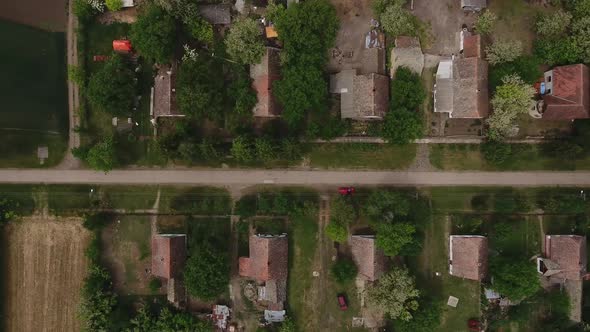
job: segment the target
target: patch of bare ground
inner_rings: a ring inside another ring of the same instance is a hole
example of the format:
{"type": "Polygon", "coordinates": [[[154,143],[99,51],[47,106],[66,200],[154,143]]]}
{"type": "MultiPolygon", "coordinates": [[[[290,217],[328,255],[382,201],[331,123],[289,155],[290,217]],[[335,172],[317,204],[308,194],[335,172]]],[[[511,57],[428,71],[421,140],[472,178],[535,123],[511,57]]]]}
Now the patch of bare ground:
{"type": "Polygon", "coordinates": [[[92,235],[84,229],[79,218],[23,218],[23,220],[6,225],[2,232],[5,275],[4,289],[5,299],[5,315],[4,326],[6,331],[80,331],[78,312],[80,294],[88,263],[84,253],[92,235]]]}

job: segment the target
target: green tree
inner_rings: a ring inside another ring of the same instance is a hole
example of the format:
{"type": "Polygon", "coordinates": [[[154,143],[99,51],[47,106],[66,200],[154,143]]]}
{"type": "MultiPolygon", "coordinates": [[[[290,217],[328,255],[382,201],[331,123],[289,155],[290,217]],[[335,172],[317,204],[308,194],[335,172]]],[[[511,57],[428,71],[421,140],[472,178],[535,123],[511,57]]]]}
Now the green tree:
{"type": "Polygon", "coordinates": [[[356,264],[352,260],[348,259],[339,259],[331,266],[331,274],[337,282],[341,283],[345,283],[353,280],[356,278],[358,271],[356,264]]]}
{"type": "Polygon", "coordinates": [[[414,225],[404,222],[397,222],[393,223],[383,222],[376,225],[376,239],[375,243],[378,248],[382,249],[385,255],[393,257],[398,255],[405,246],[413,244],[414,240],[414,235],[416,232],[416,228],[414,225]]]}
{"type": "Polygon", "coordinates": [[[108,10],[112,11],[116,11],[120,10],[123,6],[123,1],[121,0],[105,0],[105,3],[108,10]]]}
{"type": "Polygon", "coordinates": [[[389,273],[381,277],[377,283],[369,288],[367,292],[368,301],[373,305],[380,308],[392,319],[397,319],[403,321],[410,321],[413,317],[413,312],[419,308],[418,300],[420,293],[416,288],[414,279],[406,268],[394,267],[389,273]]]}
{"type": "Polygon", "coordinates": [[[488,136],[493,140],[500,140],[505,137],[512,127],[516,117],[520,114],[527,113],[531,106],[532,99],[536,92],[533,87],[523,82],[521,78],[516,75],[510,75],[503,78],[503,84],[497,88],[495,93],[491,101],[492,107],[494,111],[487,121],[489,128],[488,136]]]}
{"type": "Polygon", "coordinates": [[[343,224],[348,225],[355,221],[356,215],[355,209],[350,200],[342,196],[338,196],[331,200],[330,208],[331,218],[343,224]]]}
{"type": "Polygon", "coordinates": [[[0,198],[0,224],[2,224],[12,220],[17,216],[17,214],[15,210],[17,209],[19,204],[16,202],[10,199],[6,198],[0,198]]]}
{"type": "Polygon", "coordinates": [[[423,332],[436,331],[440,324],[442,313],[442,305],[437,301],[429,301],[427,302],[419,301],[419,307],[413,314],[412,319],[407,321],[401,320],[396,320],[394,323],[395,332],[423,332]]]}
{"type": "Polygon", "coordinates": [[[507,76],[514,74],[517,74],[526,84],[532,84],[536,82],[543,73],[540,69],[541,62],[540,59],[535,56],[521,56],[513,61],[500,64],[491,67],[489,74],[489,84],[492,91],[495,91],[496,87],[502,84],[502,79],[507,76]]]}
{"type": "Polygon", "coordinates": [[[491,261],[491,271],[494,282],[491,287],[498,292],[512,300],[518,301],[533,295],[540,289],[540,284],[538,274],[535,265],[531,262],[527,260],[517,260],[513,258],[505,257],[499,258],[491,261]]]}
{"type": "Polygon", "coordinates": [[[227,52],[235,61],[246,64],[253,64],[260,63],[265,51],[265,49],[258,22],[250,18],[243,18],[233,22],[225,41],[227,52]]]}
{"type": "Polygon", "coordinates": [[[85,72],[84,71],[81,67],[73,65],[68,65],[68,80],[76,84],[80,85],[84,83],[85,76],[85,72]]]}
{"type": "Polygon", "coordinates": [[[348,226],[336,220],[331,219],[325,229],[326,234],[332,241],[341,243],[345,243],[348,238],[348,226]]]}
{"type": "Polygon", "coordinates": [[[107,331],[111,330],[112,323],[111,319],[111,315],[117,302],[116,294],[113,293],[111,279],[109,273],[104,269],[96,264],[92,264],[84,281],[81,298],[80,309],[80,316],[83,322],[82,325],[84,330],[91,331],[107,331]]]}
{"type": "Polygon", "coordinates": [[[157,293],[160,288],[162,287],[162,283],[160,279],[154,277],[154,278],[151,279],[149,283],[149,288],[152,293],[157,293]]]}
{"type": "Polygon", "coordinates": [[[87,91],[87,98],[92,106],[102,111],[109,113],[113,115],[122,116],[126,115],[132,110],[135,90],[134,81],[134,73],[126,64],[121,56],[113,54],[109,60],[94,74],[90,78],[87,91]]]}
{"type": "Polygon", "coordinates": [[[113,139],[111,137],[104,139],[90,148],[87,155],[86,161],[90,167],[96,170],[107,172],[113,169],[116,164],[116,158],[113,139]]]}
{"type": "Polygon", "coordinates": [[[159,7],[151,5],[144,11],[142,11],[137,20],[131,27],[131,39],[135,48],[144,56],[159,63],[167,63],[173,55],[176,35],[176,24],[173,17],[159,7]]]}
{"type": "Polygon", "coordinates": [[[497,19],[497,17],[494,13],[489,10],[487,10],[478,16],[478,17],[475,23],[475,29],[478,33],[483,35],[487,35],[491,33],[493,29],[497,19]]]}
{"type": "Polygon", "coordinates": [[[231,155],[239,162],[249,162],[253,161],[256,155],[256,151],[255,151],[253,142],[249,137],[243,136],[238,136],[232,140],[231,155]]]}
{"type": "Polygon", "coordinates": [[[383,138],[390,143],[402,145],[407,144],[418,138],[422,137],[423,133],[423,122],[419,113],[401,108],[401,109],[390,110],[385,116],[382,130],[383,138]]]}
{"type": "Polygon", "coordinates": [[[165,307],[161,309],[157,316],[153,316],[145,306],[139,309],[137,314],[131,321],[131,328],[127,332],[150,332],[173,331],[209,332],[214,330],[213,328],[208,322],[202,321],[193,315],[187,312],[178,311],[165,307]]]}
{"type": "Polygon", "coordinates": [[[395,74],[395,78],[392,80],[391,87],[391,99],[390,106],[392,110],[403,108],[409,110],[417,110],[423,103],[426,97],[426,93],[419,75],[415,73],[408,68],[403,66],[398,68],[395,74]]]}
{"type": "Polygon", "coordinates": [[[270,162],[278,158],[276,146],[274,142],[267,138],[256,138],[254,144],[255,151],[257,159],[266,163],[270,162]]]}
{"type": "Polygon", "coordinates": [[[177,80],[177,92],[176,97],[179,109],[183,113],[195,119],[207,118],[213,120],[222,119],[223,113],[223,98],[224,84],[223,79],[219,78],[220,73],[216,71],[220,68],[209,58],[203,55],[195,59],[185,59],[179,69],[177,80]]]}
{"type": "Polygon", "coordinates": [[[511,62],[515,60],[522,55],[523,49],[521,41],[498,41],[486,47],[486,58],[491,65],[495,65],[507,62],[511,62]]]}
{"type": "Polygon", "coordinates": [[[583,17],[573,22],[571,28],[573,39],[573,45],[579,53],[579,60],[585,63],[590,63],[590,17],[583,17]]]}
{"type": "Polygon", "coordinates": [[[499,166],[504,165],[512,156],[512,145],[504,142],[492,140],[488,140],[481,145],[481,150],[483,154],[485,160],[492,165],[499,166]]]}
{"type": "Polygon", "coordinates": [[[73,0],[73,12],[78,18],[81,23],[88,23],[97,15],[98,11],[94,8],[85,0],[73,0]]]}
{"type": "Polygon", "coordinates": [[[394,221],[396,216],[402,216],[404,217],[408,215],[410,211],[410,203],[406,195],[399,192],[383,190],[376,190],[371,193],[364,205],[364,210],[367,216],[374,222],[379,222],[383,220],[390,221],[394,221]]]}
{"type": "Polygon", "coordinates": [[[203,300],[209,301],[214,299],[226,291],[229,280],[229,261],[225,254],[215,253],[208,245],[203,245],[192,253],[188,259],[184,271],[184,275],[186,287],[189,294],[203,300]]]}
{"type": "Polygon", "coordinates": [[[393,0],[386,6],[383,12],[380,16],[380,20],[385,31],[394,38],[401,35],[415,35],[415,31],[416,29],[413,16],[402,7],[406,2],[406,0],[393,0]]]}
{"type": "Polygon", "coordinates": [[[536,24],[536,30],[539,35],[545,37],[557,37],[564,34],[569,26],[573,16],[569,13],[560,9],[552,13],[540,16],[536,24]]]}

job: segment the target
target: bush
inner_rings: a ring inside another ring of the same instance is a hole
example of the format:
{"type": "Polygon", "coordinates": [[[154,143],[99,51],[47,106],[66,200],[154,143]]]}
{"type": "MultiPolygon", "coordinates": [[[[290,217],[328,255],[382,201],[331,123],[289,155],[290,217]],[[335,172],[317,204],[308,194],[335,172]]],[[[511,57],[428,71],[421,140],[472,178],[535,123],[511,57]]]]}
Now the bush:
{"type": "Polygon", "coordinates": [[[213,300],[225,292],[229,282],[229,261],[226,255],[214,252],[208,245],[204,245],[194,251],[192,255],[188,258],[184,272],[184,277],[187,291],[191,295],[203,300],[208,301],[213,300]]]}
{"type": "Polygon", "coordinates": [[[402,35],[414,35],[416,30],[416,29],[412,15],[402,7],[405,4],[406,0],[393,0],[391,4],[388,4],[383,12],[380,16],[380,20],[384,30],[393,37],[396,37],[402,35]]]}
{"type": "Polygon", "coordinates": [[[15,211],[18,207],[19,205],[18,203],[10,199],[6,198],[0,198],[0,223],[5,223],[14,219],[17,215],[15,211]]]}
{"type": "Polygon", "coordinates": [[[383,138],[390,143],[401,145],[410,143],[415,139],[422,137],[423,133],[423,122],[420,114],[416,112],[403,109],[397,109],[395,110],[390,110],[385,116],[383,127],[383,138]]]}
{"type": "Polygon", "coordinates": [[[395,109],[404,108],[411,111],[417,110],[422,104],[426,98],[426,94],[420,76],[406,67],[399,67],[396,72],[391,84],[391,103],[390,105],[391,109],[395,109]]]}
{"type": "Polygon", "coordinates": [[[87,23],[91,21],[95,17],[98,12],[90,5],[88,1],[84,0],[74,0],[73,5],[73,12],[78,18],[81,23],[87,23]]]}
{"type": "Polygon", "coordinates": [[[495,65],[507,62],[510,62],[515,60],[522,55],[523,48],[521,41],[497,41],[491,45],[486,48],[486,57],[488,61],[491,65],[495,65]]]}
{"type": "Polygon", "coordinates": [[[478,211],[485,211],[489,210],[489,204],[490,196],[486,194],[482,194],[480,195],[476,195],[472,197],[471,202],[471,206],[473,210],[478,211]]]}
{"type": "Polygon", "coordinates": [[[348,229],[347,225],[333,219],[331,219],[329,223],[325,229],[326,234],[332,241],[341,243],[345,243],[348,238],[348,229]]]}
{"type": "Polygon", "coordinates": [[[496,15],[492,12],[490,10],[486,10],[484,13],[479,15],[475,23],[475,29],[479,34],[486,35],[490,33],[491,33],[497,19],[496,15]]]}
{"type": "Polygon", "coordinates": [[[123,1],[121,0],[105,0],[105,3],[108,10],[113,11],[117,11],[123,8],[123,1]]]}
{"type": "Polygon", "coordinates": [[[152,293],[157,293],[160,288],[162,287],[162,283],[160,279],[155,277],[151,279],[149,283],[149,288],[152,293]]]}
{"type": "Polygon", "coordinates": [[[83,222],[83,226],[87,229],[91,231],[97,231],[103,229],[106,225],[112,221],[113,215],[109,213],[104,212],[100,212],[94,214],[86,215],[83,222]]]}
{"type": "Polygon", "coordinates": [[[345,283],[351,281],[355,279],[358,272],[358,270],[355,264],[352,260],[348,259],[339,259],[332,265],[331,270],[331,274],[337,282],[341,283],[345,283]]]}

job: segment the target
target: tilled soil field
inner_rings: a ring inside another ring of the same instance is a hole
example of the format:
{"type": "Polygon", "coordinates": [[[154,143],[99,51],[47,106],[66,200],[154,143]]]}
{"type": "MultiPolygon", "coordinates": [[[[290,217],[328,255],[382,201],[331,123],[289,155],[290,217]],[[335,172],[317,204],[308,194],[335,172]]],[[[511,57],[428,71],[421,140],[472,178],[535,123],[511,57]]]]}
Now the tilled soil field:
{"type": "Polygon", "coordinates": [[[72,218],[55,220],[25,218],[23,221],[9,224],[4,229],[2,233],[4,272],[4,323],[5,331],[79,331],[78,307],[83,280],[86,274],[88,264],[84,251],[90,239],[90,233],[83,228],[79,219],[72,218]]]}

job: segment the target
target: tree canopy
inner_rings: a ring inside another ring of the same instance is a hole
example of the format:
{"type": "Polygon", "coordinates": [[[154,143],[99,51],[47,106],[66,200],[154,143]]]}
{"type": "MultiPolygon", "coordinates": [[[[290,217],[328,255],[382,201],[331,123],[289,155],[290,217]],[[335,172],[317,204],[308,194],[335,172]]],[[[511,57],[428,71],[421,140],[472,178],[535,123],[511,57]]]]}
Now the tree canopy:
{"type": "Polygon", "coordinates": [[[515,119],[520,114],[527,113],[530,108],[533,97],[536,92],[534,88],[526,83],[517,75],[508,75],[501,80],[503,84],[498,87],[491,101],[492,107],[494,111],[487,121],[489,128],[489,137],[496,140],[499,140],[506,136],[512,127],[515,119]]]}
{"type": "Polygon", "coordinates": [[[203,245],[192,253],[188,259],[184,271],[185,282],[188,293],[203,300],[210,300],[214,299],[221,294],[226,291],[229,280],[229,264],[228,257],[222,254],[216,253],[208,245],[203,245]]]}
{"type": "Polygon", "coordinates": [[[376,234],[377,232],[375,243],[378,248],[382,249],[385,255],[393,257],[398,255],[404,247],[413,243],[414,241],[414,234],[417,228],[413,225],[405,222],[397,222],[393,223],[387,222],[377,223],[376,227],[376,234]]]}
{"type": "Polygon", "coordinates": [[[127,115],[133,109],[134,92],[134,73],[119,55],[113,54],[109,60],[95,73],[90,78],[87,93],[87,97],[91,105],[100,110],[114,115],[121,116],[127,115]]]}
{"type": "Polygon", "coordinates": [[[335,280],[340,283],[345,283],[354,280],[357,275],[358,271],[356,264],[352,260],[348,259],[338,259],[332,266],[330,271],[335,280]]]}
{"type": "Polygon", "coordinates": [[[18,203],[10,199],[6,198],[0,198],[0,224],[13,220],[17,215],[15,210],[18,206],[18,203]]]}
{"type": "Polygon", "coordinates": [[[149,5],[147,9],[138,16],[137,22],[132,25],[131,32],[131,38],[133,45],[142,55],[159,63],[167,63],[173,55],[176,35],[176,24],[174,18],[168,13],[159,7],[154,5],[149,5]]]}
{"type": "Polygon", "coordinates": [[[91,331],[108,331],[112,329],[111,313],[112,313],[117,301],[116,295],[112,290],[112,283],[108,271],[94,263],[90,267],[88,274],[84,281],[82,292],[80,308],[80,315],[82,319],[84,330],[91,331]]]}
{"type": "Polygon", "coordinates": [[[212,326],[208,323],[200,320],[193,315],[187,312],[181,312],[165,307],[160,310],[157,316],[152,315],[146,307],[143,307],[138,310],[138,314],[131,321],[132,331],[151,332],[174,331],[208,332],[213,331],[212,326]]]}
{"type": "Polygon", "coordinates": [[[486,35],[492,32],[492,31],[497,19],[497,17],[493,12],[489,10],[485,10],[482,14],[479,15],[475,23],[475,29],[479,34],[486,35]]]}
{"type": "Polygon", "coordinates": [[[213,120],[222,118],[223,112],[223,80],[218,79],[220,73],[215,71],[220,69],[213,61],[205,55],[200,55],[194,59],[185,59],[180,66],[177,79],[177,92],[176,97],[178,106],[181,112],[193,118],[198,119],[207,118],[213,120]]]}
{"type": "Polygon", "coordinates": [[[304,119],[307,111],[326,107],[327,99],[327,85],[323,73],[323,68],[327,60],[327,51],[334,43],[338,26],[338,20],[334,7],[326,0],[311,0],[300,3],[292,4],[286,10],[281,6],[274,6],[270,14],[275,24],[279,40],[283,43],[282,62],[283,60],[282,78],[275,83],[275,96],[283,106],[282,118],[293,128],[298,127],[304,119]]]}
{"type": "Polygon", "coordinates": [[[390,143],[402,145],[410,143],[415,139],[422,138],[424,127],[421,115],[415,111],[409,111],[403,108],[391,110],[385,115],[382,131],[383,138],[390,143]]]}
{"type": "Polygon", "coordinates": [[[105,3],[108,10],[112,11],[116,11],[120,10],[123,6],[123,1],[121,0],[105,0],[105,3]]]}
{"type": "Polygon", "coordinates": [[[534,264],[526,259],[519,260],[510,257],[504,258],[497,258],[491,262],[491,271],[494,281],[491,287],[496,291],[512,300],[518,301],[533,295],[540,289],[539,277],[534,264]]]}
{"type": "Polygon", "coordinates": [[[412,319],[414,311],[418,310],[418,300],[420,293],[416,288],[414,279],[406,268],[395,267],[388,273],[380,278],[376,285],[371,286],[368,290],[368,301],[382,310],[392,319],[398,319],[402,321],[408,321],[412,319]]]}
{"type": "Polygon", "coordinates": [[[519,41],[501,41],[494,42],[494,43],[486,47],[486,58],[491,65],[496,65],[507,62],[511,62],[515,60],[522,55],[523,49],[522,43],[519,41]]]}
{"type": "Polygon", "coordinates": [[[74,156],[88,163],[91,168],[100,171],[108,172],[113,169],[117,162],[115,151],[114,141],[112,137],[108,137],[89,147],[72,148],[72,152],[74,156]]]}
{"type": "Polygon", "coordinates": [[[258,22],[250,18],[243,18],[236,21],[232,24],[228,35],[225,39],[225,43],[227,52],[235,61],[246,64],[253,64],[260,63],[262,57],[265,51],[265,47],[262,38],[258,22]]]}
{"type": "Polygon", "coordinates": [[[413,111],[418,109],[422,104],[427,96],[421,80],[420,76],[408,68],[402,66],[396,70],[394,79],[392,80],[391,87],[391,91],[390,106],[392,110],[396,110],[402,108],[413,111]]]}
{"type": "Polygon", "coordinates": [[[384,219],[388,221],[393,221],[396,216],[407,216],[410,210],[410,204],[407,196],[399,192],[383,190],[376,190],[371,193],[364,206],[364,210],[366,214],[371,220],[380,221],[384,219]]]}

